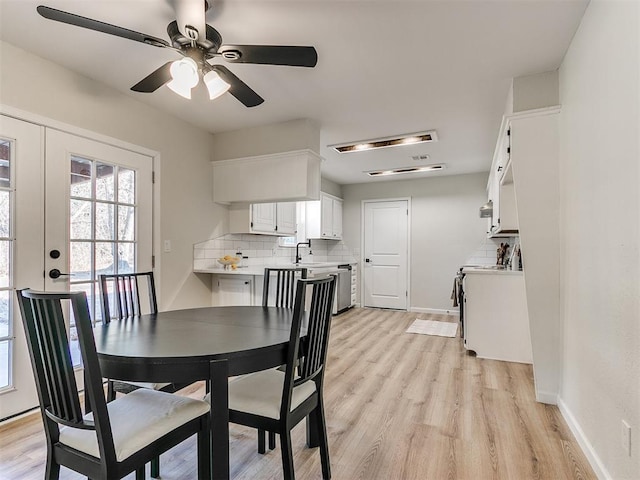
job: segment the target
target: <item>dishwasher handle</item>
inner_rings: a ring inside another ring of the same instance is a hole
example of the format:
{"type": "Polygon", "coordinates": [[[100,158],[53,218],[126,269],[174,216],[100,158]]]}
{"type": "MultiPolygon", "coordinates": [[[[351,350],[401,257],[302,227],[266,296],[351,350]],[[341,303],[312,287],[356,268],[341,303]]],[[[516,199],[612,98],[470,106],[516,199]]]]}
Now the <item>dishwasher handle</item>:
{"type": "Polygon", "coordinates": [[[338,269],[351,270],[353,269],[353,266],[350,264],[342,264],[337,266],[338,269]]]}

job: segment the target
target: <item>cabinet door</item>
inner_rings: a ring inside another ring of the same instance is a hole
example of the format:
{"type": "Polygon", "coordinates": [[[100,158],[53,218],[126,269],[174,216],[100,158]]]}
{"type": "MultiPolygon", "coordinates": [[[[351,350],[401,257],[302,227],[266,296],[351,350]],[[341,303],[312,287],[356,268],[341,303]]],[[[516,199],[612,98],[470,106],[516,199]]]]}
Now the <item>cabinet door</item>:
{"type": "Polygon", "coordinates": [[[280,234],[286,234],[295,235],[297,229],[296,220],[296,202],[285,202],[281,203],[277,203],[276,212],[277,232],[280,234]]]}
{"type": "Polygon", "coordinates": [[[251,232],[257,232],[274,233],[276,230],[276,203],[265,203],[263,204],[251,204],[251,232]]]}
{"type": "Polygon", "coordinates": [[[332,224],[333,238],[338,239],[342,239],[342,207],[343,203],[341,200],[333,199],[332,206],[332,224]]]}
{"type": "Polygon", "coordinates": [[[247,306],[252,305],[252,281],[248,278],[232,278],[220,277],[218,280],[218,288],[217,305],[224,306],[247,306]]]}
{"type": "Polygon", "coordinates": [[[323,194],[321,197],[321,236],[325,238],[333,238],[333,199],[330,197],[323,194]]]}

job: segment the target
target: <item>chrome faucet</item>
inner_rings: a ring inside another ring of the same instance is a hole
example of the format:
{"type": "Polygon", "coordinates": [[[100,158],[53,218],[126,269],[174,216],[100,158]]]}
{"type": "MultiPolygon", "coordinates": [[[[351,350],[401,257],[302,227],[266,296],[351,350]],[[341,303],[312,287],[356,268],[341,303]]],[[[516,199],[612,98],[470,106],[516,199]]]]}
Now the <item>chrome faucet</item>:
{"type": "Polygon", "coordinates": [[[307,245],[310,249],[311,247],[311,241],[310,239],[305,242],[301,242],[297,243],[296,248],[296,252],[295,263],[296,265],[300,263],[302,259],[302,257],[299,252],[299,246],[302,245],[307,245]]]}

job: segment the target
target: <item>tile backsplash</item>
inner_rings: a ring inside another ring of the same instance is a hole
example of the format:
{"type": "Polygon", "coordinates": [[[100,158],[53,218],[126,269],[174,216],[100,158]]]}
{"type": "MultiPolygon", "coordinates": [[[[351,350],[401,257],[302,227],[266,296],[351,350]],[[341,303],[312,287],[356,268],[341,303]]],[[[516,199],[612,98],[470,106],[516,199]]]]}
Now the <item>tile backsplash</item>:
{"type": "Polygon", "coordinates": [[[509,258],[513,252],[514,246],[519,245],[519,236],[514,237],[494,238],[486,238],[466,261],[465,265],[495,265],[497,260],[497,249],[501,243],[509,243],[509,249],[507,258],[509,258]]]}
{"type": "MultiPolygon", "coordinates": [[[[193,270],[203,270],[222,267],[216,260],[226,255],[235,255],[240,252],[244,258],[241,264],[247,266],[271,264],[292,264],[295,260],[295,248],[280,246],[276,236],[244,234],[227,234],[220,237],[195,244],[193,248],[193,270]]],[[[311,240],[311,248],[302,245],[299,250],[302,256],[302,262],[348,262],[356,260],[353,253],[342,241],[323,240],[311,240]]]]}

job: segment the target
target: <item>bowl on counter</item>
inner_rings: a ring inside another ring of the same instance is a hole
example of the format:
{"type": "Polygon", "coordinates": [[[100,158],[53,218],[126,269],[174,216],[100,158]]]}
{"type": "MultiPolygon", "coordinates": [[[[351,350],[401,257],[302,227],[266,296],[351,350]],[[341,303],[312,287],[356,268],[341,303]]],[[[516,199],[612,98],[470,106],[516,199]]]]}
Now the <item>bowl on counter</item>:
{"type": "Polygon", "coordinates": [[[231,269],[235,270],[239,264],[241,260],[241,257],[227,256],[220,258],[216,261],[222,265],[223,265],[224,269],[231,269]]]}

